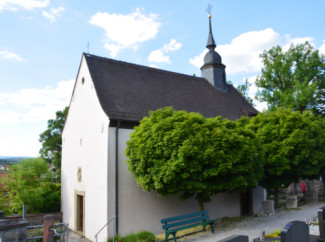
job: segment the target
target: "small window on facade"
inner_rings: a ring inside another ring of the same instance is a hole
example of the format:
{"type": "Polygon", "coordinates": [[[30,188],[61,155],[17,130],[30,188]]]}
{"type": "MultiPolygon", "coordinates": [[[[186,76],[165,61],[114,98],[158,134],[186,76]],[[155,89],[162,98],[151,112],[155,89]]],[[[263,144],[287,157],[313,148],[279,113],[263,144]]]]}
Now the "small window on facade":
{"type": "Polygon", "coordinates": [[[85,80],[84,76],[83,78],[82,76],[82,86],[84,84],[85,80]]]}

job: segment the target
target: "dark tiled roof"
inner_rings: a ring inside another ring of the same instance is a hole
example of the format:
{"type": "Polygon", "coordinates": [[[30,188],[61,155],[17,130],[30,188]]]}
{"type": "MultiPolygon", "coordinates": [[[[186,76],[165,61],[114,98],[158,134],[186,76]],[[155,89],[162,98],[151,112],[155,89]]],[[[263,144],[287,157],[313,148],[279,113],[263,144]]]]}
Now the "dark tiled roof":
{"type": "Polygon", "coordinates": [[[84,54],[101,106],[110,119],[129,121],[139,121],[151,111],[168,106],[172,106],[176,110],[185,110],[189,112],[198,112],[205,117],[210,117],[221,116],[233,120],[237,119],[244,115],[256,115],[257,111],[250,105],[231,84],[226,93],[222,92],[213,87],[207,80],[203,78],[185,75],[114,60],[87,54],[84,54]]]}

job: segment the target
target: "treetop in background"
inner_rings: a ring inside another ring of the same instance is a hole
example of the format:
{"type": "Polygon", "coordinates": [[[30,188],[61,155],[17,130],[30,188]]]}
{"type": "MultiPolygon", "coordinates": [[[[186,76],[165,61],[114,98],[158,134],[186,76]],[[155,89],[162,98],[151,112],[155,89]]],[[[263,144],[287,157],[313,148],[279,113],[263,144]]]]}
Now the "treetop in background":
{"type": "Polygon", "coordinates": [[[325,118],[325,61],[324,56],[319,54],[319,51],[314,49],[307,41],[303,44],[293,45],[285,53],[279,45],[269,50],[264,52],[261,56],[263,64],[262,73],[257,77],[256,84],[259,89],[256,95],[257,100],[262,101],[267,101],[269,109],[273,110],[277,107],[291,108],[298,111],[311,110],[316,114],[320,114],[325,118]]]}
{"type": "Polygon", "coordinates": [[[60,173],[61,163],[61,155],[62,143],[61,136],[64,126],[68,111],[68,107],[67,107],[62,111],[57,111],[56,114],[56,119],[54,119],[48,120],[48,125],[47,130],[46,130],[41,134],[40,135],[39,141],[42,143],[42,147],[39,152],[42,158],[43,158],[49,163],[53,164],[59,171],[60,173]]]}

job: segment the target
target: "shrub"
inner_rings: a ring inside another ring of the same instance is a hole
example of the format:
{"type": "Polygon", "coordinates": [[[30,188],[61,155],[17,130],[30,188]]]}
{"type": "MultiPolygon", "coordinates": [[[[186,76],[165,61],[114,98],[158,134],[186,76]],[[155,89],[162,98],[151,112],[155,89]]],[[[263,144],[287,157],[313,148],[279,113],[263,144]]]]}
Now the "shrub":
{"type": "MultiPolygon", "coordinates": [[[[114,237],[114,242],[118,242],[122,240],[123,238],[121,236],[117,235],[115,236],[114,237]]],[[[108,242],[113,242],[113,238],[111,238],[106,241],[108,242]]]]}
{"type": "MultiPolygon", "coordinates": [[[[152,232],[148,231],[141,231],[136,234],[132,233],[127,235],[128,236],[123,237],[119,236],[120,235],[114,236],[114,242],[151,242],[156,240],[156,238],[154,234],[152,232]]],[[[108,242],[113,242],[113,238],[111,238],[106,241],[108,242]]]]}
{"type": "Polygon", "coordinates": [[[124,236],[123,242],[137,242],[137,235],[132,233],[130,234],[128,234],[125,238],[124,236]]]}
{"type": "Polygon", "coordinates": [[[136,234],[137,236],[138,241],[144,242],[148,242],[155,241],[155,239],[156,239],[154,234],[152,232],[148,231],[141,231],[136,234]]]}

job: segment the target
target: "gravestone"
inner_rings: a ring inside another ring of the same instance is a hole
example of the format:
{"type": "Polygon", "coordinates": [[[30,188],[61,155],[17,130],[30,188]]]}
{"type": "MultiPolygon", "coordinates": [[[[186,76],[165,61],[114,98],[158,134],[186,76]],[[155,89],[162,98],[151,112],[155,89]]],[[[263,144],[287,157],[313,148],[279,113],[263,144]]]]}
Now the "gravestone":
{"type": "Polygon", "coordinates": [[[293,221],[289,223],[288,223],[282,231],[281,234],[281,242],[309,242],[309,229],[308,225],[304,222],[300,221],[293,221]]]}
{"type": "Polygon", "coordinates": [[[297,195],[287,195],[286,202],[286,207],[289,208],[297,208],[297,195]]]}
{"type": "Polygon", "coordinates": [[[316,241],[319,242],[325,242],[325,206],[318,209],[318,214],[319,228],[320,238],[316,241]]]}
{"type": "Polygon", "coordinates": [[[235,235],[231,236],[222,240],[218,241],[221,242],[249,242],[249,237],[245,235],[235,235]]]}
{"type": "Polygon", "coordinates": [[[263,212],[264,212],[269,215],[271,215],[275,214],[274,205],[274,201],[272,200],[264,200],[266,201],[262,201],[262,208],[263,212]]]}

